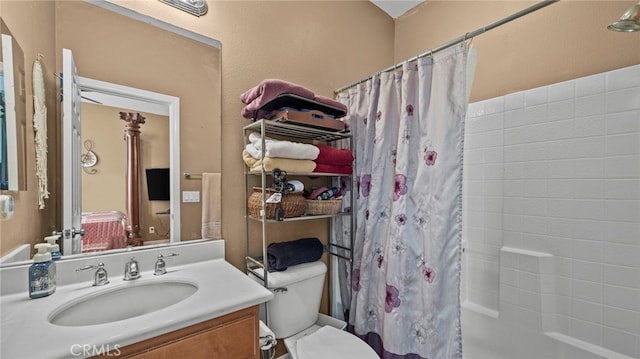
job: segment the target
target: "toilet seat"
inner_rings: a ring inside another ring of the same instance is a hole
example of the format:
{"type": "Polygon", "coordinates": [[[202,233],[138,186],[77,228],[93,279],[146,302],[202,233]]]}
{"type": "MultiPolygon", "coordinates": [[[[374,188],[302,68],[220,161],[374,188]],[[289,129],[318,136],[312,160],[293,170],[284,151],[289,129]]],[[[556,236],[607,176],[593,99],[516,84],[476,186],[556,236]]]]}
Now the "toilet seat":
{"type": "Polygon", "coordinates": [[[322,326],[317,330],[298,339],[295,344],[295,350],[290,350],[291,356],[295,359],[325,359],[329,358],[336,359],[377,359],[378,357],[374,350],[356,336],[342,330],[329,326],[322,326]]]}

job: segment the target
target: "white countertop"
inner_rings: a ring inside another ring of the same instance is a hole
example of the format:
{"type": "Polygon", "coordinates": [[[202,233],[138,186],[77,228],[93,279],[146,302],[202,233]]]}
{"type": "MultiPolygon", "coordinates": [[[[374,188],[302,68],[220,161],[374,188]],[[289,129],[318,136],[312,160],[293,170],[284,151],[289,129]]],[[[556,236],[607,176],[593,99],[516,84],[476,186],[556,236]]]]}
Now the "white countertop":
{"type": "Polygon", "coordinates": [[[132,281],[123,281],[120,273],[110,273],[110,283],[100,287],[94,287],[91,280],[59,286],[54,294],[45,298],[30,299],[27,292],[20,292],[1,296],[1,339],[0,358],[77,358],[82,346],[87,345],[105,349],[115,349],[185,327],[268,301],[272,298],[273,294],[223,259],[214,259],[187,264],[168,266],[166,275],[154,276],[152,271],[142,272],[142,277],[132,281]],[[102,291],[108,291],[124,286],[134,286],[155,281],[184,281],[197,285],[198,289],[194,294],[180,302],[157,311],[128,319],[104,324],[73,327],[53,325],[48,320],[48,316],[57,308],[72,299],[102,291]]]}

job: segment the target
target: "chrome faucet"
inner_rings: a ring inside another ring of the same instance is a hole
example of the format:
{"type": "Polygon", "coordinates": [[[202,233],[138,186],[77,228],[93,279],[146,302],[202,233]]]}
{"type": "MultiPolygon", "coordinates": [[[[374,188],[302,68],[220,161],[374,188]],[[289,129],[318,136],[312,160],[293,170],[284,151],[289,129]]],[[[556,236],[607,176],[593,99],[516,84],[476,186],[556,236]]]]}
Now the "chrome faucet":
{"type": "Polygon", "coordinates": [[[161,255],[163,254],[158,255],[158,258],[156,263],[155,264],[155,268],[154,275],[161,275],[166,274],[166,264],[164,260],[165,257],[169,257],[178,256],[178,254],[174,253],[172,253],[165,256],[161,255]]]}
{"type": "Polygon", "coordinates": [[[125,265],[124,281],[125,280],[132,280],[140,278],[140,275],[138,263],[135,259],[134,257],[131,257],[129,261],[125,265]]]}
{"type": "Polygon", "coordinates": [[[103,263],[99,263],[98,265],[88,265],[84,267],[75,270],[78,271],[83,271],[92,269],[96,269],[96,271],[94,275],[94,281],[93,286],[101,286],[105,285],[109,283],[107,271],[106,270],[103,263]]]}

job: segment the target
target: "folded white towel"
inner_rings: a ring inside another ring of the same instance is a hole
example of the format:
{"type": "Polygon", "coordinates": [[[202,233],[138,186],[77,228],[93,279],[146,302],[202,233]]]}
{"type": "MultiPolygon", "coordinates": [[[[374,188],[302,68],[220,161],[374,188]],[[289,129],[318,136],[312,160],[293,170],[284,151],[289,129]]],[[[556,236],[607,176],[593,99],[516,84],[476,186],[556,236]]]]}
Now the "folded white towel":
{"type": "MultiPolygon", "coordinates": [[[[279,158],[302,159],[313,160],[317,158],[319,154],[319,149],[313,145],[269,138],[265,137],[265,157],[279,158]]],[[[261,159],[262,141],[260,136],[258,133],[252,132],[249,136],[249,140],[251,143],[245,148],[254,158],[261,159]],[[249,148],[250,144],[253,148],[249,148]]]]}
{"type": "Polygon", "coordinates": [[[262,153],[258,149],[257,150],[253,144],[250,143],[245,146],[245,149],[254,159],[259,160],[261,159],[262,153]]]}

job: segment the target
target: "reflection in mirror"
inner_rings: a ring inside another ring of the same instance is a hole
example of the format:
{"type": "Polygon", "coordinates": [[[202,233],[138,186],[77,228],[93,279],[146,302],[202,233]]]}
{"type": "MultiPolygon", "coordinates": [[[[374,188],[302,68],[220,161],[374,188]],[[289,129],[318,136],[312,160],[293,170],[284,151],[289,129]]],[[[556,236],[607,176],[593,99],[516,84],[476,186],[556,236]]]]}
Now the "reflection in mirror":
{"type": "Polygon", "coordinates": [[[1,103],[0,114],[0,190],[6,190],[17,191],[26,189],[25,158],[25,132],[26,125],[25,72],[24,55],[20,46],[9,30],[4,22],[0,18],[0,25],[2,34],[1,43],[0,90],[1,103]]]}
{"type": "MultiPolygon", "coordinates": [[[[55,7],[55,25],[56,53],[60,54],[63,48],[71,49],[78,68],[83,96],[93,98],[95,93],[90,94],[83,86],[83,80],[97,80],[162,94],[169,94],[179,99],[180,124],[176,126],[169,125],[169,139],[174,131],[183,138],[182,145],[175,150],[177,161],[182,167],[175,167],[169,162],[172,173],[172,192],[201,191],[201,181],[182,178],[182,173],[220,172],[220,107],[221,103],[220,84],[220,43],[216,40],[200,35],[106,1],[57,1],[55,7]]],[[[141,224],[144,246],[121,249],[111,249],[108,253],[130,250],[135,251],[180,244],[161,242],[167,240],[166,231],[170,241],[201,241],[201,223],[202,203],[181,203],[179,196],[167,207],[167,201],[152,201],[141,217],[141,224]],[[168,224],[174,215],[174,206],[178,217],[174,225],[168,224]],[[149,226],[157,233],[149,233],[149,226]],[[170,208],[171,214],[164,214],[170,208]]],[[[84,167],[86,171],[97,170],[96,175],[90,175],[81,169],[82,161],[76,160],[83,177],[83,182],[90,182],[105,169],[108,153],[124,149],[123,132],[115,139],[115,145],[94,142],[92,150],[96,156],[96,164],[92,167],[84,167]]],[[[139,112],[146,118],[154,117],[153,111],[120,105],[111,106],[118,110],[139,112]]],[[[148,197],[145,169],[147,165],[143,163],[141,177],[141,202],[147,202],[148,197]]],[[[166,161],[149,163],[149,168],[166,167],[166,161]]],[[[125,177],[117,179],[113,176],[112,181],[124,187],[125,177]]],[[[95,256],[105,252],[69,255],[72,256],[95,256]]],[[[25,225],[8,220],[3,226],[25,225]]],[[[63,153],[61,148],[49,148],[50,153],[63,153]]],[[[167,7],[167,16],[158,16],[170,19],[173,8],[167,7]]],[[[113,198],[124,200],[126,194],[113,194],[113,198]]],[[[147,122],[142,128],[143,146],[145,140],[147,122]]],[[[89,152],[80,142],[80,155],[89,152]]],[[[114,210],[93,207],[82,211],[114,210]]],[[[161,145],[153,143],[150,151],[155,152],[161,145]]],[[[56,68],[62,69],[62,63],[58,57],[56,68]]],[[[3,248],[3,254],[9,253],[13,248],[3,248]]],[[[59,226],[50,230],[62,230],[62,222],[59,226]]],[[[57,193],[58,198],[65,198],[64,193],[57,193]]],[[[34,240],[25,238],[23,244],[34,240]]],[[[57,186],[49,191],[60,191],[57,186]]],[[[94,194],[86,194],[82,196],[89,198],[94,194]]],[[[94,190],[101,190],[94,183],[94,190]]],[[[143,148],[142,155],[149,152],[143,148]]],[[[63,163],[57,162],[58,169],[63,163]]]]}
{"type": "MultiPolygon", "coordinates": [[[[127,150],[123,135],[125,124],[120,118],[119,112],[137,112],[135,108],[127,109],[101,105],[85,101],[82,105],[82,135],[83,153],[81,160],[83,169],[82,178],[82,227],[86,230],[82,240],[82,251],[86,253],[101,250],[120,248],[126,247],[126,219],[131,217],[126,205],[126,191],[125,180],[127,165],[127,150]]],[[[146,122],[140,126],[139,136],[140,144],[139,154],[140,162],[140,185],[139,196],[141,223],[145,223],[145,228],[141,228],[144,245],[168,242],[170,237],[169,131],[169,117],[150,113],[142,113],[146,122]],[[166,169],[166,178],[155,178],[154,174],[165,174],[159,169],[166,169]],[[156,180],[165,180],[157,184],[156,180]]],[[[85,94],[86,99],[90,98],[91,94],[85,94]]]]}
{"type": "MultiPolygon", "coordinates": [[[[57,18],[57,38],[61,46],[72,50],[77,69],[82,97],[106,103],[102,98],[95,98],[100,94],[119,94],[118,86],[140,90],[142,94],[130,94],[128,98],[147,100],[148,92],[159,96],[169,94],[179,100],[179,110],[177,104],[164,111],[171,118],[181,117],[179,122],[171,120],[169,139],[177,143],[185,128],[191,127],[183,119],[194,121],[206,121],[213,116],[213,120],[219,122],[219,49],[187,37],[161,29],[146,23],[149,19],[134,20],[90,4],[79,2],[62,2],[58,5],[57,18]],[[117,85],[115,90],[102,91],[91,87],[89,79],[117,85]]],[[[153,209],[152,217],[142,213],[140,226],[143,244],[160,239],[149,231],[149,226],[160,232],[164,223],[159,220],[174,220],[169,226],[171,242],[195,239],[200,239],[200,215],[186,217],[180,213],[186,209],[200,210],[201,205],[180,205],[181,171],[179,164],[185,153],[185,147],[176,147],[176,151],[171,150],[169,161],[173,189],[170,206],[160,209],[153,209]],[[195,217],[198,221],[195,227],[184,221],[195,217]],[[164,212],[171,207],[170,214],[154,216],[156,212],[164,212]]],[[[132,109],[147,117],[151,110],[125,106],[120,109],[132,109]]],[[[127,199],[126,193],[111,193],[115,198],[127,199]]],[[[163,99],[154,101],[165,106],[173,103],[168,100],[163,99]]],[[[141,182],[142,198],[146,196],[146,187],[141,182]]],[[[193,136],[189,136],[187,147],[192,146],[193,136]]],[[[141,127],[143,141],[147,123],[141,127]]],[[[211,137],[211,132],[200,131],[211,137]]],[[[84,114],[80,121],[84,126],[84,114]]],[[[63,244],[63,253],[68,253],[63,244]]],[[[146,179],[141,173],[142,182],[146,179]]],[[[196,122],[196,128],[202,125],[196,122]]],[[[121,183],[126,183],[124,176],[121,183]]]]}
{"type": "MultiPolygon", "coordinates": [[[[64,149],[72,149],[85,144],[84,153],[64,155],[64,183],[71,184],[71,197],[83,200],[65,200],[63,211],[65,229],[62,242],[64,254],[86,253],[156,243],[159,238],[154,237],[155,227],[159,227],[169,242],[180,242],[180,209],[179,166],[180,147],[179,134],[179,99],[175,97],[92,79],[80,77],[78,81],[83,104],[74,105],[67,103],[72,97],[64,98],[64,108],[80,108],[80,138],[65,136],[64,149]],[[142,188],[149,188],[149,183],[144,179],[142,166],[160,166],[169,172],[165,182],[165,195],[161,209],[152,207],[147,197],[142,196],[142,188]],[[92,147],[96,142],[106,149],[113,149],[114,156],[107,155],[98,167],[98,156],[92,147]],[[72,237],[66,228],[77,228],[81,226],[85,235],[72,237]],[[132,128],[132,121],[121,121],[129,117],[122,114],[132,114],[143,119],[132,128]],[[96,167],[107,168],[101,174],[96,167]],[[160,218],[150,217],[152,213],[157,213],[160,218]],[[140,229],[152,227],[147,233],[140,229]],[[85,171],[80,178],[80,166],[85,171]],[[136,111],[145,111],[145,117],[136,111]],[[79,179],[75,179],[76,171],[79,179]]],[[[71,128],[71,117],[64,113],[63,122],[65,128],[71,128]]],[[[71,51],[65,49],[65,57],[72,57],[71,51]]]]}

